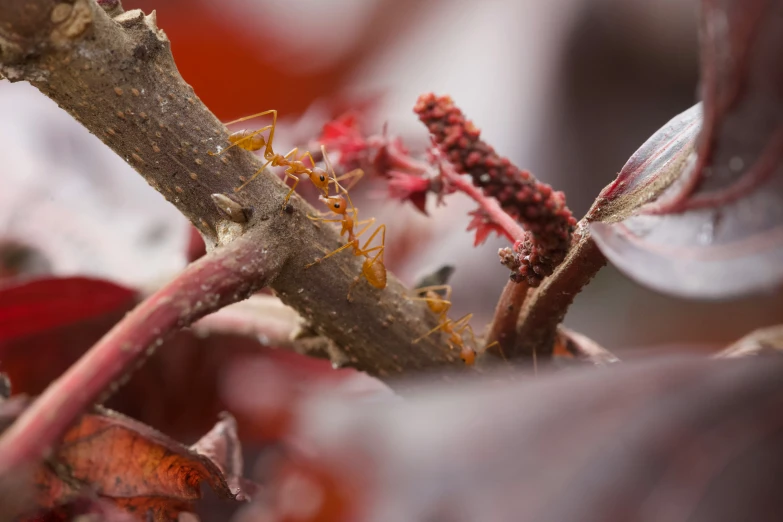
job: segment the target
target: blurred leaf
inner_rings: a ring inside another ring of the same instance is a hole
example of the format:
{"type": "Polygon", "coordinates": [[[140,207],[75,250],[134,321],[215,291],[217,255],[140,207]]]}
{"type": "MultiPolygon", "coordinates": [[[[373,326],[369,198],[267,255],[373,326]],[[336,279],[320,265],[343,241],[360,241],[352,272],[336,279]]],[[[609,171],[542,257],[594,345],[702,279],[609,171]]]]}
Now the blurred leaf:
{"type": "Polygon", "coordinates": [[[767,353],[783,352],[783,325],[772,326],[774,327],[763,328],[755,331],[743,337],[720,352],[715,355],[717,357],[729,358],[751,356],[767,353]]]}
{"type": "Polygon", "coordinates": [[[627,520],[713,522],[776,520],[783,509],[783,499],[773,487],[783,472],[783,421],[778,413],[783,406],[783,357],[775,356],[718,361],[680,356],[619,365],[606,369],[574,371],[512,381],[480,381],[468,385],[431,387],[402,401],[356,405],[321,396],[300,406],[293,439],[308,449],[279,467],[274,492],[277,520],[358,520],[463,522],[471,520],[512,521],[602,522],[627,520]]]}
{"type": "Polygon", "coordinates": [[[189,448],[193,451],[208,458],[218,467],[231,490],[237,492],[237,500],[250,500],[256,491],[256,485],[243,479],[243,461],[242,450],[237,433],[237,422],[228,412],[222,412],[220,421],[205,435],[195,444],[189,448]]]}
{"type": "Polygon", "coordinates": [[[571,359],[583,364],[589,364],[597,366],[603,366],[619,362],[619,359],[613,354],[586,336],[561,325],[558,329],[553,350],[553,354],[558,362],[562,363],[566,360],[571,359]]]}
{"type": "MultiPolygon", "coordinates": [[[[654,137],[637,152],[624,170],[635,170],[646,155],[655,158],[661,149],[677,148],[681,175],[653,202],[643,206],[622,222],[613,224],[595,223],[592,227],[595,239],[604,254],[625,273],[643,284],[667,293],[696,298],[725,298],[768,289],[783,281],[783,101],[780,96],[783,89],[783,3],[763,0],[726,0],[719,2],[702,2],[702,84],[704,115],[696,152],[685,165],[681,164],[692,143],[692,138],[656,147],[654,137]]],[[[616,192],[615,182],[602,193],[605,198],[616,192]]],[[[653,171],[657,168],[653,159],[650,163],[653,171]]]]}
{"type": "MultiPolygon", "coordinates": [[[[224,410],[234,411],[245,443],[258,446],[277,439],[286,426],[287,405],[269,400],[281,397],[282,389],[301,394],[313,387],[345,386],[370,381],[377,384],[372,378],[351,369],[335,370],[329,361],[312,359],[292,352],[262,346],[256,337],[210,333],[218,329],[200,328],[196,331],[181,331],[157,350],[105,404],[110,407],[181,440],[192,440],[212,427],[215,418],[224,410]]],[[[102,289],[114,296],[115,286],[107,282],[67,278],[29,283],[34,296],[25,298],[33,301],[30,316],[37,321],[11,338],[6,338],[7,330],[0,328],[0,370],[9,375],[15,393],[39,394],[117,323],[135,303],[135,298],[116,306],[97,307],[103,299],[102,289]],[[55,317],[39,317],[38,311],[42,309],[55,317]],[[92,315],[72,313],[72,310],[89,311],[92,315]]],[[[268,308],[243,315],[230,317],[232,330],[239,332],[259,322],[253,313],[273,313],[268,308]]],[[[3,324],[5,305],[20,304],[9,297],[20,291],[24,297],[28,284],[0,290],[0,324],[3,324]]],[[[262,301],[272,306],[272,297],[257,296],[246,303],[262,301]]],[[[280,338],[268,332],[269,342],[280,338]]]]}
{"type": "Polygon", "coordinates": [[[209,458],[185,447],[146,425],[107,410],[82,415],[77,425],[68,431],[50,463],[42,466],[36,474],[37,503],[42,507],[55,507],[67,503],[84,490],[93,491],[102,498],[111,500],[120,507],[142,519],[176,520],[180,511],[192,511],[193,503],[201,497],[200,484],[207,483],[222,499],[235,499],[218,465],[209,458]]]}
{"type": "Polygon", "coordinates": [[[36,332],[103,315],[114,310],[125,310],[136,301],[137,295],[135,291],[107,281],[78,277],[41,279],[0,288],[0,355],[2,355],[4,343],[36,332]]]}

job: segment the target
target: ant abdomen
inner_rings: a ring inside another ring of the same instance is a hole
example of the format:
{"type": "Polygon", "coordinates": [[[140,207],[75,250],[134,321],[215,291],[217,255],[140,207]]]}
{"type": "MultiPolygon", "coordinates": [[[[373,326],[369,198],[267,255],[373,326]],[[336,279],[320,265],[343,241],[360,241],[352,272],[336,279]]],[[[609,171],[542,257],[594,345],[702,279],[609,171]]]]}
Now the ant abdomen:
{"type": "Polygon", "coordinates": [[[264,148],[266,144],[266,140],[264,136],[256,131],[245,129],[231,133],[228,138],[229,142],[245,150],[252,151],[256,151],[264,148]]]}
{"type": "Polygon", "coordinates": [[[382,262],[375,261],[374,263],[372,258],[366,258],[363,264],[363,273],[370,285],[379,289],[384,289],[387,285],[387,272],[385,267],[382,262]]]}

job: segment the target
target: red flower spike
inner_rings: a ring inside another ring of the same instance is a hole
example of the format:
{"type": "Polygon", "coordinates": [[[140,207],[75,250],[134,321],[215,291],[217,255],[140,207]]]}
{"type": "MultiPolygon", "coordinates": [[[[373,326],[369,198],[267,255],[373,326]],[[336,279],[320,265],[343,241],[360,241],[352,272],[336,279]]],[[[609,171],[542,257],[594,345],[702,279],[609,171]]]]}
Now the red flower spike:
{"type": "Polygon", "coordinates": [[[457,172],[469,174],[477,186],[481,188],[485,196],[495,198],[505,212],[525,226],[531,235],[513,254],[515,260],[511,262],[507,251],[502,258],[502,262],[513,270],[512,281],[527,280],[530,285],[536,287],[563,260],[568,249],[576,221],[567,207],[562,193],[553,191],[550,186],[539,182],[528,172],[520,170],[507,159],[498,155],[491,146],[480,139],[480,131],[472,122],[468,121],[449,96],[438,97],[430,93],[420,96],[414,110],[431,133],[434,141],[457,172]]]}

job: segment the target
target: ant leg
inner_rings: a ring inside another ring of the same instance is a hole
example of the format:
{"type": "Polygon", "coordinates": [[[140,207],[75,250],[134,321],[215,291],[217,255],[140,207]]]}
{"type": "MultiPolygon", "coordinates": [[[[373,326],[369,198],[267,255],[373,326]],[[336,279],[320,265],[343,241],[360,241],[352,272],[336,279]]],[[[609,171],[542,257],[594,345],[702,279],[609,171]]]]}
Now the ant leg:
{"type": "Polygon", "coordinates": [[[504,361],[508,362],[508,360],[504,353],[500,344],[497,340],[483,347],[482,352],[486,352],[486,351],[494,346],[498,345],[498,352],[500,353],[501,357],[504,361]]]}
{"type": "Polygon", "coordinates": [[[276,125],[277,114],[277,110],[268,110],[238,119],[227,123],[224,125],[229,125],[263,116],[268,114],[272,114],[272,123],[269,127],[271,128],[270,132],[263,155],[265,159],[270,160],[270,150],[274,156],[274,152],[272,147],[276,125]]]}
{"type": "Polygon", "coordinates": [[[293,154],[293,159],[294,161],[298,161],[298,157],[297,159],[296,155],[298,152],[298,147],[294,147],[294,148],[282,157],[286,159],[287,161],[293,154]]]}
{"type": "Polygon", "coordinates": [[[252,115],[247,116],[225,123],[225,125],[230,125],[253,119],[269,114],[274,114],[273,121],[276,120],[277,110],[268,110],[262,112],[256,113],[252,115]]]}
{"type": "Polygon", "coordinates": [[[314,159],[309,151],[305,151],[299,159],[300,163],[303,158],[308,158],[311,164],[310,170],[316,166],[316,163],[314,159]]]}
{"type": "Polygon", "coordinates": [[[473,315],[472,313],[469,313],[453,322],[454,327],[456,332],[460,332],[460,333],[466,329],[470,329],[472,334],[472,328],[470,328],[469,322],[473,315]]]}
{"type": "Polygon", "coordinates": [[[315,265],[320,263],[326,259],[350,247],[355,243],[349,242],[335,250],[327,254],[323,257],[318,259],[312,263],[307,264],[304,268],[307,269],[315,265]]]}
{"type": "Polygon", "coordinates": [[[311,220],[311,221],[320,222],[341,222],[344,220],[340,219],[327,219],[323,216],[313,216],[307,215],[307,218],[311,220]]]}
{"type": "Polygon", "coordinates": [[[430,291],[436,292],[440,290],[445,290],[445,294],[442,300],[446,301],[450,301],[452,293],[452,287],[446,283],[442,285],[434,285],[421,287],[413,289],[413,291],[420,295],[425,292],[430,291]]]}
{"type": "Polygon", "coordinates": [[[238,187],[234,189],[236,193],[237,192],[241,191],[244,187],[254,180],[265,169],[270,163],[268,160],[264,165],[251,176],[251,178],[246,181],[241,185],[238,187]]]}
{"type": "Polygon", "coordinates": [[[450,307],[452,304],[452,302],[448,300],[438,298],[437,300],[431,298],[425,297],[412,297],[406,296],[406,299],[413,301],[422,301],[427,302],[429,303],[434,301],[438,303],[441,303],[445,305],[450,307]]]}
{"type": "Polygon", "coordinates": [[[382,224],[372,233],[365,243],[363,247],[358,255],[366,254],[379,248],[378,246],[368,250],[367,248],[369,245],[379,232],[382,232],[380,244],[380,250],[378,255],[376,255],[376,259],[382,252],[385,244],[385,236],[386,228],[385,224],[382,224]]]}
{"type": "Polygon", "coordinates": [[[359,231],[354,234],[354,237],[358,237],[364,233],[375,223],[376,219],[376,218],[373,217],[366,220],[358,221],[353,224],[356,226],[366,224],[366,226],[359,231]]]}
{"type": "Polygon", "coordinates": [[[346,187],[339,186],[346,193],[353,188],[364,175],[364,171],[360,168],[357,168],[335,179],[335,183],[346,179],[354,178],[346,187]]]}
{"type": "Polygon", "coordinates": [[[274,156],[274,151],[272,147],[273,143],[276,126],[277,110],[267,111],[267,112],[272,114],[272,120],[271,128],[264,153],[264,157],[267,159],[270,159],[270,151],[272,156],[274,156]]]}
{"type": "Polygon", "coordinates": [[[300,180],[297,176],[290,172],[288,168],[285,171],[285,179],[294,179],[294,182],[286,196],[283,203],[282,208],[285,209],[291,196],[294,192],[300,180]]]}
{"type": "Polygon", "coordinates": [[[262,133],[267,130],[271,128],[271,126],[266,126],[253,132],[239,140],[233,143],[227,147],[216,153],[211,151],[207,151],[208,156],[219,156],[223,154],[227,151],[237,146],[241,146],[241,144],[247,141],[251,140],[257,135],[262,133]]]}
{"type": "Polygon", "coordinates": [[[442,329],[448,325],[451,324],[451,320],[446,320],[426,333],[420,337],[412,341],[412,344],[415,344],[434,333],[437,331],[442,329]]]}

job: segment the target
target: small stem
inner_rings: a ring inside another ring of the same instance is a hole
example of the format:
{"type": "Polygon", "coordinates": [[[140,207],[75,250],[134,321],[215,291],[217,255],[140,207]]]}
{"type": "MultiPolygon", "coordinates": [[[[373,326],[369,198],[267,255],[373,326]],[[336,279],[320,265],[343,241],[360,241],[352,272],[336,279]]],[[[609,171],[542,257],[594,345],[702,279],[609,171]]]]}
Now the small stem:
{"type": "Polygon", "coordinates": [[[524,305],[516,330],[516,343],[503,353],[509,358],[523,357],[532,358],[534,353],[547,359],[551,357],[558,326],[562,321],[569,307],[576,296],[606,263],[606,259],[596,245],[589,233],[586,221],[584,219],[577,228],[578,232],[574,236],[574,242],[565,259],[559,266],[552,276],[545,279],[541,286],[529,295],[524,305]]]}
{"type": "Polygon", "coordinates": [[[258,235],[248,234],[192,263],[176,278],[144,301],[111,330],[60,378],[49,386],[43,393],[0,438],[0,476],[41,458],[86,408],[90,407],[106,390],[118,385],[118,380],[127,374],[141,357],[160,345],[167,337],[198,319],[226,305],[246,298],[276,276],[283,261],[272,254],[267,254],[258,235]]]}
{"type": "Polygon", "coordinates": [[[528,285],[524,282],[516,283],[509,281],[504,288],[497,304],[494,317],[489,329],[485,344],[487,346],[497,341],[498,344],[487,349],[487,353],[503,357],[512,351],[516,343],[516,328],[519,315],[529,290],[528,285]]]}
{"type": "Polygon", "coordinates": [[[505,235],[512,243],[523,240],[525,236],[525,230],[508,214],[503,210],[495,198],[486,196],[476,186],[461,175],[447,162],[443,162],[441,171],[443,176],[453,187],[469,196],[473,200],[478,203],[482,210],[489,216],[491,220],[502,228],[505,235]]]}

